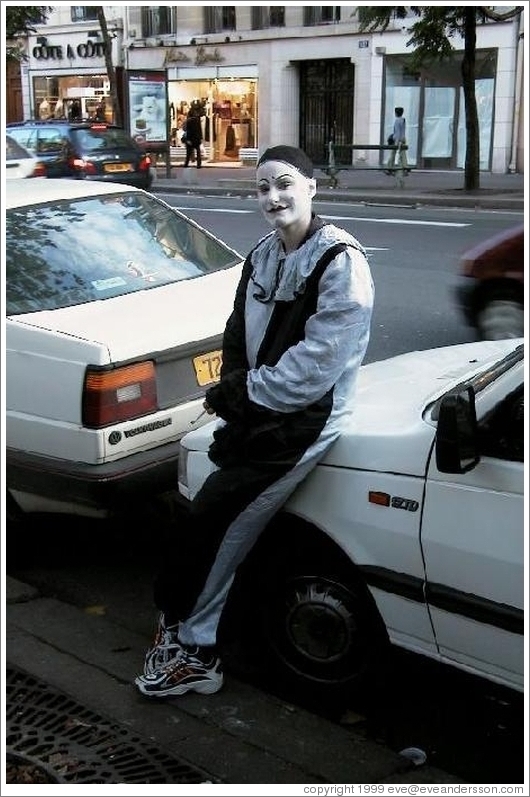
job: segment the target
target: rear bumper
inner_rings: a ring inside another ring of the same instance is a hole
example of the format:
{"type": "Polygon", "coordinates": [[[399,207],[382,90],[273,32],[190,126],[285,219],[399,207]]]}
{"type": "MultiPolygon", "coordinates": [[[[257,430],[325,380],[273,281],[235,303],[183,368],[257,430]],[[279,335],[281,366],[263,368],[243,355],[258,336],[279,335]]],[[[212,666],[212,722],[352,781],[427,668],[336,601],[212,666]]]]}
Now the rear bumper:
{"type": "Polygon", "coordinates": [[[114,462],[97,465],[75,462],[24,452],[9,447],[6,451],[6,488],[46,499],[111,512],[120,511],[168,491],[177,490],[179,441],[175,441],[145,452],[141,452],[114,462]]]}

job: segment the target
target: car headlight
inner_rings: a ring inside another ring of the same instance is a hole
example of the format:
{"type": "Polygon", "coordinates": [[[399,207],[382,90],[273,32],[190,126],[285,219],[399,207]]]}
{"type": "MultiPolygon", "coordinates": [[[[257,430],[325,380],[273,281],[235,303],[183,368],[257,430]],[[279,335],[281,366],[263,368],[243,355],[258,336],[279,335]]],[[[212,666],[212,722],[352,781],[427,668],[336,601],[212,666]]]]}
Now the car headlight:
{"type": "Polygon", "coordinates": [[[181,485],[182,486],[188,489],[188,458],[189,450],[181,444],[179,445],[178,462],[178,479],[179,489],[181,485]]]}

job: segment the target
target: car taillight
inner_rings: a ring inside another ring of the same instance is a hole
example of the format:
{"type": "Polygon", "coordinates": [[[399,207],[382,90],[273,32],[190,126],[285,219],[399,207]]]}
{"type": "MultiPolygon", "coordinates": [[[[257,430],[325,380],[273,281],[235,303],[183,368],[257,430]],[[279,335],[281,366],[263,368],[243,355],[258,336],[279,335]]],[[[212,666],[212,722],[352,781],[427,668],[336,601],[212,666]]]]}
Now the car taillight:
{"type": "Polygon", "coordinates": [[[145,155],[140,159],[139,166],[139,170],[142,171],[148,171],[151,166],[152,161],[151,160],[150,156],[146,155],[145,155]]]}
{"type": "Polygon", "coordinates": [[[35,166],[34,173],[33,171],[32,177],[47,177],[47,173],[45,164],[40,162],[38,162],[35,166]]]}
{"type": "Polygon", "coordinates": [[[87,174],[97,174],[97,170],[95,165],[91,162],[79,157],[71,157],[69,160],[69,164],[72,169],[83,172],[87,174]]]}
{"type": "Polygon", "coordinates": [[[121,367],[114,370],[101,370],[94,367],[88,367],[85,376],[82,405],[82,420],[84,427],[99,428],[154,412],[158,409],[155,369],[153,361],[147,361],[121,367]]]}

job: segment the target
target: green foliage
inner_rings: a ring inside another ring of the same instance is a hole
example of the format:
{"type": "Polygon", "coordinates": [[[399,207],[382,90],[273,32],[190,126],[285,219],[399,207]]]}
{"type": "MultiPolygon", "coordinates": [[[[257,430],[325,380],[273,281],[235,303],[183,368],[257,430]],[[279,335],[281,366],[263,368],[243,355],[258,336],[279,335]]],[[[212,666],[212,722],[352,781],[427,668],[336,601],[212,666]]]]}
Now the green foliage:
{"type": "Polygon", "coordinates": [[[36,32],[35,26],[46,22],[47,18],[53,7],[47,6],[6,6],[6,39],[12,39],[18,36],[36,32]]]}
{"type": "Polygon", "coordinates": [[[26,57],[18,45],[14,40],[18,37],[23,37],[36,32],[36,25],[44,24],[49,14],[54,8],[50,6],[6,6],[6,22],[5,22],[7,46],[6,47],[6,58],[9,60],[25,60],[26,57]]]}
{"type": "MultiPolygon", "coordinates": [[[[442,61],[450,57],[454,51],[453,40],[457,37],[464,40],[466,29],[466,20],[470,7],[451,7],[445,6],[412,6],[408,7],[398,6],[359,6],[358,15],[361,32],[385,31],[396,20],[407,22],[403,26],[412,35],[406,44],[413,48],[412,58],[413,62],[412,67],[417,68],[428,61],[437,60],[442,61]]],[[[521,14],[523,7],[512,7],[507,11],[499,12],[490,7],[474,6],[475,22],[480,25],[488,20],[497,21],[507,21],[521,14]]]]}

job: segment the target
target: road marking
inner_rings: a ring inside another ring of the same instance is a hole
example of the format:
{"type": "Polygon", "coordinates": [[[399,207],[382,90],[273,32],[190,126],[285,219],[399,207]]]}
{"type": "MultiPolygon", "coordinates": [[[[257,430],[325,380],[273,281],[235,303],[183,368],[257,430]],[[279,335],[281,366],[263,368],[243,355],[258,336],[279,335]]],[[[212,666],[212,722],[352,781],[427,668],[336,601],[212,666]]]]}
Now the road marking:
{"type": "Polygon", "coordinates": [[[392,224],[402,224],[447,227],[465,227],[470,226],[470,223],[442,222],[433,221],[381,218],[357,217],[327,215],[319,214],[319,217],[328,220],[340,220],[381,223],[392,224]]]}
{"type": "MultiPolygon", "coordinates": [[[[388,218],[356,217],[318,214],[320,218],[332,221],[369,222],[391,224],[415,225],[445,227],[465,227],[470,226],[470,223],[445,222],[388,218]]],[[[246,214],[255,213],[257,210],[245,210],[220,208],[198,207],[181,206],[175,205],[174,207],[183,212],[205,212],[235,214],[246,214]]]]}
{"type": "Polygon", "coordinates": [[[172,206],[183,212],[193,212],[191,211],[202,212],[224,213],[233,214],[246,214],[255,213],[255,210],[222,209],[220,208],[194,207],[178,206],[172,206]]]}

